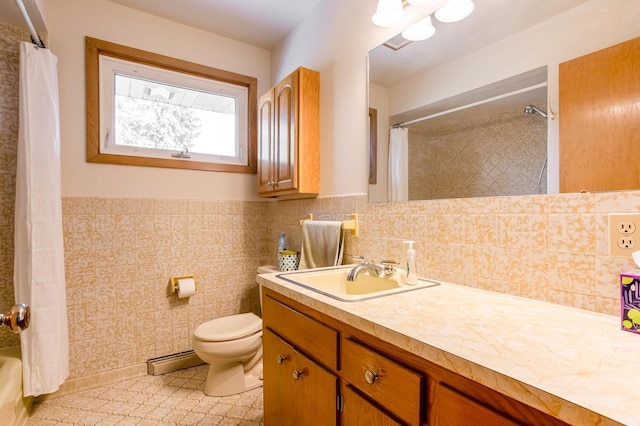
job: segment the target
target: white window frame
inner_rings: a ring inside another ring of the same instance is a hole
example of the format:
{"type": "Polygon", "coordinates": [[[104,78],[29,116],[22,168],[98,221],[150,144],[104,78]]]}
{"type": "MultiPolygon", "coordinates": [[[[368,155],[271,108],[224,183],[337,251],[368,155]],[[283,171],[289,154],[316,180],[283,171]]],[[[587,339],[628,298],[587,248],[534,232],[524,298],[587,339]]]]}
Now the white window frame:
{"type": "Polygon", "coordinates": [[[257,99],[256,93],[257,79],[143,51],[86,37],[87,58],[87,161],[92,162],[233,172],[256,173],[256,111],[257,99]],[[139,147],[115,144],[115,74],[134,77],[211,93],[221,92],[236,98],[236,156],[229,156],[195,153],[187,153],[189,158],[171,156],[180,151],[139,147]]]}

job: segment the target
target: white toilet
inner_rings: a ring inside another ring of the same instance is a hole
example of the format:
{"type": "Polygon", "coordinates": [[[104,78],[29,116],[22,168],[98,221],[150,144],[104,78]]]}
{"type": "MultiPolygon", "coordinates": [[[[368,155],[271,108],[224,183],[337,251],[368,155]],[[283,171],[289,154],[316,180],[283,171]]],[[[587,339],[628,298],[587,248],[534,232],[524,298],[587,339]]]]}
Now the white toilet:
{"type": "MultiPolygon", "coordinates": [[[[225,396],[244,392],[262,386],[262,319],[252,313],[245,313],[218,318],[201,324],[194,330],[192,341],[193,349],[200,359],[210,365],[207,378],[204,387],[204,393],[211,396],[225,396]]],[[[258,273],[265,273],[278,272],[277,268],[270,266],[262,266],[258,268],[258,273]]]]}

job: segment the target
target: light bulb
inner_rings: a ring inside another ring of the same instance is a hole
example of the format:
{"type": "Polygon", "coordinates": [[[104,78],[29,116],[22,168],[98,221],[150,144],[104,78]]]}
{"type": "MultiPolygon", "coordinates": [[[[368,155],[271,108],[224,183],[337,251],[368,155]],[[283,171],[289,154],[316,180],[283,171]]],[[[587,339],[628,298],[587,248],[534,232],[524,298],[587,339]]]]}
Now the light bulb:
{"type": "Polygon", "coordinates": [[[403,18],[404,14],[402,0],[379,0],[376,12],[372,17],[372,21],[375,25],[383,27],[390,27],[398,23],[403,18]]]}
{"type": "Polygon", "coordinates": [[[423,5],[428,3],[432,0],[407,0],[407,2],[411,5],[423,5]]]}
{"type": "Polygon", "coordinates": [[[472,0],[449,0],[448,2],[437,10],[434,15],[439,21],[447,23],[459,21],[471,14],[474,8],[474,4],[472,0]]]}
{"type": "Polygon", "coordinates": [[[427,16],[409,27],[402,32],[402,37],[407,40],[414,41],[421,41],[427,39],[431,37],[435,34],[436,30],[431,21],[431,17],[427,16]]]}

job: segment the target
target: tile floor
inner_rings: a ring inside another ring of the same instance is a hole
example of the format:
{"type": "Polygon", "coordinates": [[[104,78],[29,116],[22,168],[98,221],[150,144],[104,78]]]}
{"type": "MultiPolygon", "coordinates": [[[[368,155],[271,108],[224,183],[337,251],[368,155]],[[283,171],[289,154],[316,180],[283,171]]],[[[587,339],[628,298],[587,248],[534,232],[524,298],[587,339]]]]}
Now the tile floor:
{"type": "Polygon", "coordinates": [[[47,399],[34,404],[31,415],[26,424],[28,426],[69,425],[134,425],[147,426],[178,425],[221,425],[264,426],[262,388],[227,397],[208,397],[202,391],[207,372],[208,365],[201,365],[191,368],[177,371],[158,376],[143,376],[77,393],[47,399]]]}

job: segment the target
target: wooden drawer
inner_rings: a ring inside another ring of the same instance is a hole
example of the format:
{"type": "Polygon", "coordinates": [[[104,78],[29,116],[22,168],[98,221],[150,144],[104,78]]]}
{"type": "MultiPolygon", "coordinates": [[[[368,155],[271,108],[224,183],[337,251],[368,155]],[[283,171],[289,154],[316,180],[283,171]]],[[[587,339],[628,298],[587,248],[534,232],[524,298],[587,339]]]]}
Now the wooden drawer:
{"type": "Polygon", "coordinates": [[[342,364],[343,374],[346,380],[404,422],[411,425],[420,425],[423,417],[421,403],[424,399],[424,380],[423,376],[399,364],[380,354],[349,339],[344,339],[342,350],[342,364]]]}
{"type": "Polygon", "coordinates": [[[292,345],[301,351],[311,356],[318,362],[329,368],[337,370],[338,358],[338,344],[339,332],[267,296],[263,300],[263,324],[285,339],[292,345]]]}

